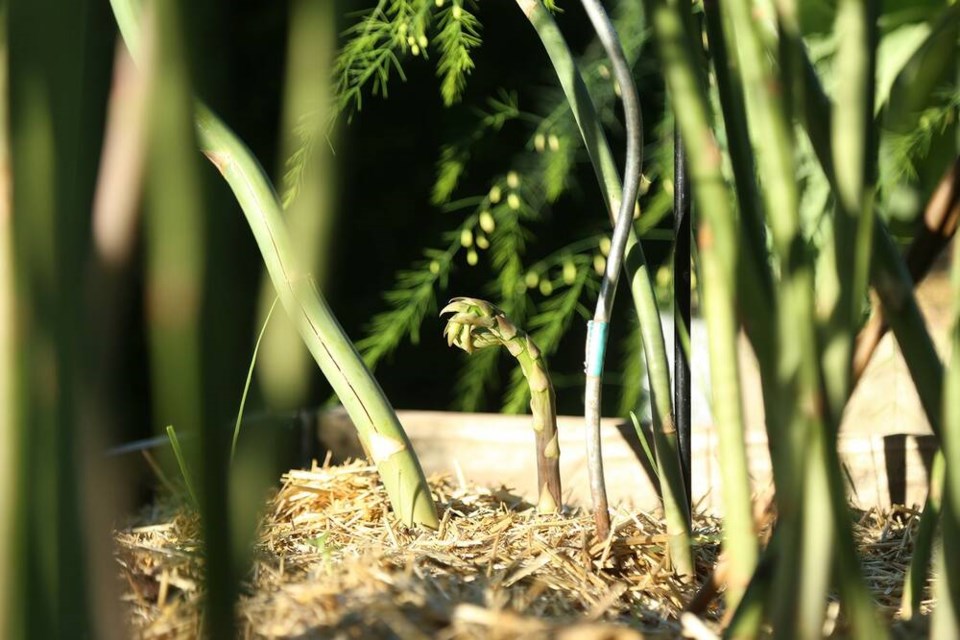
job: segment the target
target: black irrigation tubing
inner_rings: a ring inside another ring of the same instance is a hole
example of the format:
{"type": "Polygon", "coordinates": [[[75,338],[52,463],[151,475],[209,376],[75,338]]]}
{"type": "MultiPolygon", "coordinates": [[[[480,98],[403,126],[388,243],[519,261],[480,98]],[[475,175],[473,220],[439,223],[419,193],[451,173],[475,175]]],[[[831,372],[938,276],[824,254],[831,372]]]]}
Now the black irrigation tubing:
{"type": "Polygon", "coordinates": [[[674,190],[674,343],[675,350],[674,393],[675,416],[678,435],[681,467],[688,507],[692,504],[691,497],[691,469],[692,463],[690,362],[681,337],[685,330],[689,337],[691,329],[691,240],[690,217],[690,186],[687,174],[684,146],[678,129],[674,130],[674,167],[675,171],[674,190]]]}
{"type": "Polygon", "coordinates": [[[586,355],[585,419],[587,426],[587,455],[594,514],[598,537],[605,538],[609,532],[609,516],[603,471],[600,440],[601,384],[608,325],[621,265],[632,221],[639,185],[642,160],[642,115],[630,68],[612,23],[598,0],[582,0],[583,6],[594,27],[612,65],[615,79],[619,83],[627,135],[626,156],[622,196],[594,317],[588,324],[586,355]]]}

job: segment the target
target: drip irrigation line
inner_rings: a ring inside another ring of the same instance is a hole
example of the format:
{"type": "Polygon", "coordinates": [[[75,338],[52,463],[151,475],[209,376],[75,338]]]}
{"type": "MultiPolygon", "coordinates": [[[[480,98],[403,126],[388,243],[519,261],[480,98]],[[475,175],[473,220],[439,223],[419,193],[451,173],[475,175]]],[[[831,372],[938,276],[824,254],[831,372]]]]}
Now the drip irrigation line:
{"type": "Polygon", "coordinates": [[[630,68],[615,30],[599,0],[582,0],[583,6],[613,67],[614,77],[619,86],[624,110],[627,139],[623,191],[609,253],[593,320],[588,323],[586,358],[585,418],[587,425],[587,455],[594,514],[598,537],[605,538],[609,535],[609,516],[603,471],[600,436],[601,384],[609,321],[626,244],[631,227],[638,192],[642,159],[642,115],[630,68]]]}

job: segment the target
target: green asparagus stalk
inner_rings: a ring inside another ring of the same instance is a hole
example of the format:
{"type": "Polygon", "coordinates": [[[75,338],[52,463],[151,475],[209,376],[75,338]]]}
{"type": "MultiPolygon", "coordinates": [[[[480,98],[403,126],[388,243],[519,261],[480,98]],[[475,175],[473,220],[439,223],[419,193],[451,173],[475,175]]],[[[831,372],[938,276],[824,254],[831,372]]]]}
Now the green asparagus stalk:
{"type": "MultiPolygon", "coordinates": [[[[787,115],[793,77],[803,89],[811,78],[790,42],[801,43],[796,34],[796,10],[789,0],[778,5],[787,45],[781,49],[780,75],[775,74],[768,53],[761,44],[750,2],[738,1],[724,5],[736,33],[737,51],[744,73],[750,115],[756,124],[756,138],[771,142],[759,168],[773,234],[773,243],[783,276],[780,291],[780,406],[776,407],[787,422],[782,425],[791,436],[788,449],[773,454],[785,468],[786,486],[777,486],[785,549],[792,551],[781,556],[772,599],[776,609],[773,624],[779,633],[820,634],[829,558],[833,556],[839,567],[836,573],[844,603],[848,605],[856,637],[882,637],[884,632],[877,622],[858,567],[833,438],[827,437],[824,410],[831,407],[823,401],[823,382],[819,369],[820,354],[815,333],[812,267],[799,250],[801,240],[798,234],[797,193],[793,160],[792,128],[787,115]],[[807,532],[801,554],[794,553],[802,530],[807,532]],[[803,529],[803,522],[824,522],[822,526],[803,529]]],[[[830,160],[829,135],[824,131],[819,140],[830,160]]],[[[801,90],[803,105],[814,105],[813,96],[801,90]]]]}
{"type": "Polygon", "coordinates": [[[432,528],[439,526],[435,506],[418,460],[397,416],[376,380],[372,376],[309,275],[297,267],[290,238],[282,222],[280,204],[262,169],[242,142],[215,115],[199,104],[196,110],[198,134],[202,151],[217,167],[233,190],[246,216],[284,308],[295,323],[301,336],[357,427],[361,442],[377,466],[396,513],[406,525],[419,524],[432,528]]]}
{"type": "Polygon", "coordinates": [[[798,619],[799,608],[819,606],[826,594],[821,575],[829,572],[828,566],[808,567],[808,572],[800,573],[803,558],[809,558],[813,549],[825,547],[822,537],[805,546],[800,546],[804,477],[801,470],[812,432],[823,428],[820,395],[820,380],[814,319],[813,278],[812,265],[795,249],[802,241],[800,234],[792,132],[780,90],[782,79],[776,76],[761,42],[751,2],[736,0],[720,5],[732,28],[729,53],[738,57],[743,76],[746,101],[756,137],[766,142],[758,167],[766,209],[770,221],[774,248],[781,267],[781,285],[778,290],[780,367],[780,407],[767,407],[767,411],[779,411],[783,417],[782,425],[790,435],[789,440],[771,452],[775,466],[782,467],[777,492],[780,521],[784,528],[783,545],[792,552],[781,554],[774,582],[774,627],[779,633],[806,635],[819,628],[823,613],[819,608],[809,619],[798,619]],[[803,548],[803,554],[792,551],[803,548]]]}
{"type": "MultiPolygon", "coordinates": [[[[22,404],[18,397],[18,346],[22,339],[16,328],[17,300],[11,188],[12,175],[5,173],[0,179],[0,243],[0,593],[9,594],[4,598],[0,598],[0,637],[16,637],[22,630],[22,613],[26,600],[19,574],[22,569],[19,565],[16,541],[21,539],[26,528],[20,515],[26,493],[18,481],[22,473],[18,459],[21,451],[20,414],[22,404]]],[[[6,7],[0,10],[0,166],[10,167],[10,141],[8,117],[8,37],[6,7]]]]}
{"type": "Polygon", "coordinates": [[[942,451],[937,451],[934,457],[930,473],[929,491],[913,539],[913,551],[909,568],[905,577],[900,610],[900,618],[906,622],[920,615],[920,608],[923,597],[934,548],[935,535],[940,518],[945,471],[945,463],[942,451]]]}
{"type": "Polygon", "coordinates": [[[699,225],[698,244],[703,274],[704,304],[709,336],[709,351],[713,405],[719,432],[721,454],[723,458],[724,546],[730,560],[726,592],[728,607],[735,608],[755,569],[758,553],[756,538],[753,528],[752,506],[746,452],[737,348],[736,285],[738,228],[719,162],[720,150],[710,125],[708,100],[705,89],[698,78],[690,35],[683,23],[692,17],[674,4],[660,1],[648,4],[659,46],[667,84],[676,105],[676,117],[686,144],[694,194],[702,220],[699,225]]]}
{"type": "Polygon", "coordinates": [[[950,636],[954,635],[960,627],[960,573],[957,569],[960,565],[960,394],[955,390],[960,389],[960,243],[954,242],[951,284],[953,303],[950,327],[951,355],[944,379],[942,437],[942,448],[945,461],[945,479],[941,515],[943,563],[938,582],[938,606],[934,616],[934,629],[952,629],[950,636]]]}
{"type": "Polygon", "coordinates": [[[559,468],[559,448],[556,421],[555,393],[542,354],[529,335],[514,325],[501,309],[483,300],[466,297],[457,297],[441,310],[440,315],[451,313],[444,330],[449,346],[455,346],[471,354],[476,350],[490,347],[503,346],[518,362],[530,388],[533,429],[535,434],[539,493],[537,507],[539,513],[554,513],[562,506],[561,483],[559,468]]]}
{"type": "Polygon", "coordinates": [[[876,168],[876,148],[873,123],[876,1],[846,0],[838,4],[835,31],[845,35],[840,38],[835,71],[838,76],[837,89],[833,107],[831,138],[836,180],[837,210],[834,219],[834,243],[825,251],[832,251],[837,294],[824,333],[823,365],[826,396],[834,430],[839,426],[839,420],[851,392],[854,337],[860,322],[863,296],[867,289],[870,267],[874,220],[874,200],[876,168]]]}
{"type": "MultiPolygon", "coordinates": [[[[233,191],[253,233],[281,303],[356,426],[361,442],[377,467],[395,512],[405,525],[419,524],[436,529],[439,524],[435,505],[420,464],[394,410],[376,380],[368,370],[308,273],[299,267],[290,236],[283,222],[281,205],[261,166],[243,142],[206,107],[198,103],[195,107],[195,121],[201,150],[219,170],[233,191]]],[[[139,54],[139,36],[135,20],[129,18],[119,24],[125,41],[135,59],[139,54]]],[[[132,0],[111,0],[116,16],[132,16],[132,0]]]]}
{"type": "MultiPolygon", "coordinates": [[[[691,576],[695,573],[690,534],[690,517],[680,467],[679,449],[672,405],[672,389],[664,339],[650,271],[636,233],[631,229],[626,243],[624,265],[640,327],[652,399],[653,434],[667,526],[671,559],[680,575],[691,576]]],[[[611,221],[615,220],[622,196],[622,188],[617,167],[592,100],[567,44],[550,13],[540,0],[517,0],[518,5],[537,33],[550,59],[579,128],[606,202],[611,221]]]]}
{"type": "Polygon", "coordinates": [[[951,605],[950,598],[950,574],[955,572],[955,565],[950,565],[943,547],[936,549],[933,564],[935,577],[933,590],[934,596],[938,601],[938,605],[934,610],[930,627],[929,638],[955,638],[960,637],[960,616],[951,605]]]}
{"type": "MultiPolygon", "coordinates": [[[[336,43],[335,3],[324,0],[293,0],[289,5],[287,60],[281,128],[286,132],[281,145],[281,157],[292,159],[294,152],[303,142],[298,128],[303,127],[302,114],[316,112],[309,120],[319,127],[326,124],[328,117],[323,108],[330,102],[329,72],[336,43]]],[[[304,179],[294,198],[284,202],[286,224],[303,264],[309,266],[322,291],[325,287],[332,235],[331,230],[336,213],[334,204],[335,168],[331,153],[320,147],[297,157],[303,165],[304,179]]],[[[257,377],[261,391],[271,407],[282,409],[303,406],[308,397],[313,364],[309,354],[291,322],[280,314],[266,329],[257,367],[257,377]]],[[[265,273],[261,277],[258,312],[262,324],[276,296],[269,275],[265,273]]]]}
{"type": "MultiPolygon", "coordinates": [[[[943,367],[918,306],[913,290],[914,283],[901,255],[882,219],[876,219],[873,229],[873,258],[871,262],[870,281],[882,305],[884,316],[891,328],[902,352],[922,406],[935,435],[939,438],[942,402],[941,397],[943,367]]],[[[799,58],[802,68],[802,99],[797,107],[817,158],[832,187],[836,190],[836,175],[830,144],[830,136],[832,117],[829,101],[798,36],[790,40],[793,47],[792,55],[799,58]]]]}

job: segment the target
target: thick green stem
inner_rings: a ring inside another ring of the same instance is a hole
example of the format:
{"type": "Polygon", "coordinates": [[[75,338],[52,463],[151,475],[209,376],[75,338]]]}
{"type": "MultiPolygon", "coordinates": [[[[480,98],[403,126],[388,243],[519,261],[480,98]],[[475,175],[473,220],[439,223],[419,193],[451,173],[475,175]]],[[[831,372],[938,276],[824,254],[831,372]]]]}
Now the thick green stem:
{"type": "MultiPolygon", "coordinates": [[[[836,533],[837,577],[842,597],[849,607],[855,637],[885,636],[884,630],[877,622],[869,593],[863,583],[852,538],[834,439],[828,439],[818,464],[823,464],[830,484],[828,517],[832,517],[836,533]]],[[[836,193],[838,186],[833,169],[830,141],[830,106],[819,87],[819,81],[808,60],[797,27],[796,12],[792,2],[787,1],[778,5],[783,45],[780,50],[785,60],[784,72],[792,72],[797,80],[796,91],[792,92],[806,121],[816,127],[809,137],[836,193]]],[[[783,615],[775,621],[775,627],[789,633],[794,627],[792,619],[792,573],[787,566],[781,573],[774,599],[783,615]]],[[[853,178],[862,188],[856,199],[865,207],[871,206],[863,192],[872,181],[873,170],[868,159],[873,152],[868,133],[861,132],[853,137],[861,147],[857,152],[860,159],[859,179],[853,178]]],[[[854,234],[858,245],[855,269],[863,270],[869,262],[870,248],[866,246],[876,235],[861,228],[854,234]]],[[[803,582],[811,587],[800,591],[801,601],[822,601],[823,592],[812,588],[818,581],[813,573],[804,573],[803,582]]],[[[836,422],[846,398],[834,402],[839,393],[828,393],[827,403],[813,406],[829,408],[836,422]]],[[[871,71],[863,71],[862,65],[854,70],[858,81],[872,86],[871,71]]],[[[804,502],[808,512],[804,514],[808,519],[823,508],[806,496],[804,502]]],[[[838,378],[842,382],[848,375],[837,376],[831,371],[832,387],[849,389],[849,384],[834,384],[838,378]]],[[[749,25],[749,16],[740,5],[739,18],[745,30],[749,25]]],[[[870,126],[870,114],[852,114],[851,119],[866,119],[863,126],[870,126]]],[[[805,622],[810,633],[819,633],[816,620],[805,622]]],[[[817,430],[826,428],[821,414],[813,424],[817,430]]],[[[849,371],[850,359],[847,355],[840,363],[844,372],[849,371]]],[[[785,122],[786,107],[780,105],[779,118],[785,122]]],[[[849,280],[852,274],[840,271],[840,280],[849,280]]],[[[815,343],[811,342],[808,354],[816,356],[815,343]]],[[[775,88],[774,77],[770,74],[768,88],[775,88]]],[[[861,31],[868,34],[872,26],[861,26],[861,31]]],[[[796,529],[785,522],[790,533],[796,529]]],[[[774,234],[777,245],[777,230],[775,226],[774,234]]],[[[851,198],[854,190],[848,186],[851,198]]],[[[787,88],[794,88],[786,81],[787,88]]],[[[820,473],[813,468],[809,472],[820,473]]]]}
{"type": "Polygon", "coordinates": [[[929,491],[913,539],[913,552],[907,574],[905,578],[900,611],[901,620],[909,621],[921,614],[920,608],[927,582],[931,559],[933,555],[935,535],[940,516],[942,504],[942,494],[945,478],[945,463],[942,451],[937,451],[934,457],[930,473],[929,491]]]}
{"type": "Polygon", "coordinates": [[[882,221],[878,220],[873,232],[874,254],[871,269],[871,282],[882,306],[884,318],[889,325],[899,345],[925,414],[936,437],[941,440],[941,413],[944,382],[944,368],[919,307],[914,291],[914,284],[899,250],[882,221]]]}
{"type": "Polygon", "coordinates": [[[960,243],[955,242],[952,260],[951,288],[953,303],[952,317],[950,323],[951,353],[943,383],[944,387],[942,446],[945,463],[945,480],[941,515],[943,564],[943,571],[938,584],[940,585],[938,609],[935,615],[934,628],[952,626],[955,634],[960,618],[960,530],[960,395],[957,391],[960,387],[960,243]]]}
{"type": "MultiPolygon", "coordinates": [[[[876,219],[871,235],[873,255],[870,271],[870,280],[882,304],[884,313],[900,345],[926,414],[935,433],[939,435],[939,429],[943,368],[919,310],[913,290],[913,282],[901,256],[882,221],[876,219]]],[[[829,103],[798,34],[794,32],[787,33],[795,57],[801,65],[802,97],[799,106],[803,121],[817,157],[835,192],[838,191],[836,171],[830,147],[831,115],[829,103]]],[[[857,630],[863,637],[876,632],[876,625],[862,609],[870,604],[859,581],[851,581],[848,573],[840,569],[841,589],[848,593],[859,594],[857,630]]],[[[851,558],[840,558],[848,562],[851,558]]]]}
{"type": "MultiPolygon", "coordinates": [[[[680,468],[677,435],[673,417],[672,394],[666,349],[650,271],[636,233],[631,229],[626,245],[624,267],[628,276],[635,309],[639,320],[652,400],[655,443],[673,561],[681,575],[693,575],[693,564],[689,516],[680,468]]],[[[622,190],[617,167],[588,90],[576,66],[569,48],[550,13],[539,0],[517,0],[518,4],[536,31],[550,59],[579,128],[599,182],[612,222],[619,208],[622,190]]]]}
{"type": "Polygon", "coordinates": [[[279,202],[262,169],[242,142],[205,107],[198,105],[196,111],[198,135],[202,151],[214,163],[231,187],[247,218],[281,302],[296,326],[311,353],[356,425],[362,444],[377,466],[396,513],[406,525],[420,524],[433,528],[439,526],[435,506],[418,460],[396,414],[376,380],[370,373],[307,272],[299,270],[289,236],[283,224],[279,202]]]}
{"type": "Polygon", "coordinates": [[[526,333],[515,326],[502,310],[486,301],[473,298],[459,297],[452,300],[440,313],[454,313],[447,321],[444,332],[450,346],[456,346],[471,355],[477,349],[501,346],[517,359],[531,392],[530,404],[536,441],[536,450],[538,477],[538,512],[543,513],[554,513],[563,505],[559,467],[559,449],[556,419],[555,393],[541,351],[526,333]]]}
{"type": "Polygon", "coordinates": [[[845,0],[839,3],[835,26],[836,33],[845,35],[839,39],[836,70],[838,78],[833,110],[831,138],[836,180],[837,213],[834,217],[833,257],[838,294],[824,333],[823,365],[825,389],[834,430],[838,429],[841,416],[852,388],[852,368],[854,337],[860,322],[863,300],[869,278],[874,220],[876,149],[873,120],[875,53],[875,3],[870,0],[845,0]]]}
{"type": "MultiPolygon", "coordinates": [[[[918,306],[913,289],[914,284],[900,254],[884,222],[878,218],[873,225],[870,282],[879,297],[886,318],[899,344],[925,413],[938,438],[942,404],[941,397],[943,367],[918,306]]],[[[799,36],[788,31],[783,34],[788,40],[799,65],[802,84],[801,98],[796,106],[815,153],[828,180],[836,193],[836,172],[830,145],[830,135],[832,119],[830,104],[799,36]]]]}
{"type": "MultiPolygon", "coordinates": [[[[882,220],[876,220],[872,233],[873,257],[871,262],[870,281],[881,303],[884,318],[889,324],[899,344],[925,413],[935,435],[942,441],[940,428],[943,391],[946,387],[944,369],[919,309],[913,289],[914,281],[900,253],[882,220]]],[[[836,174],[830,148],[831,113],[828,100],[799,38],[795,36],[792,40],[796,55],[802,64],[803,98],[800,108],[806,130],[822,168],[836,190],[836,174]]],[[[942,483],[935,474],[931,476],[930,493],[926,503],[908,580],[903,608],[906,615],[916,610],[926,578],[931,540],[939,509],[936,504],[942,483]]]]}
{"type": "MultiPolygon", "coordinates": [[[[289,159],[303,142],[296,129],[303,125],[302,114],[320,112],[309,120],[319,127],[325,125],[328,119],[322,110],[329,102],[329,72],[336,43],[335,3],[315,0],[296,0],[289,3],[290,10],[282,121],[281,157],[289,159]]],[[[296,196],[289,202],[284,202],[286,224],[303,264],[310,268],[321,290],[325,288],[327,266],[331,252],[331,230],[335,215],[334,198],[336,167],[327,145],[318,144],[305,154],[302,183],[296,196]]],[[[313,367],[310,356],[289,320],[281,315],[267,326],[256,371],[262,393],[270,406],[279,409],[299,408],[307,402],[313,367]]],[[[276,297],[269,275],[264,273],[260,284],[259,315],[262,323],[276,297]]]]}
{"type": "MultiPolygon", "coordinates": [[[[420,524],[432,528],[439,525],[435,506],[418,459],[393,409],[376,380],[366,367],[308,273],[298,265],[291,240],[283,222],[280,203],[262,168],[242,141],[202,104],[195,106],[197,135],[203,152],[219,170],[230,186],[247,219],[283,307],[296,326],[302,338],[355,424],[361,441],[377,467],[395,512],[406,525],[420,524]]],[[[138,53],[138,34],[128,25],[123,34],[132,53],[138,53]]],[[[112,0],[117,14],[129,14],[130,0],[112,0]]]]}
{"type": "Polygon", "coordinates": [[[792,129],[782,91],[790,84],[776,74],[767,51],[762,45],[752,4],[745,0],[732,0],[722,6],[733,30],[730,55],[737,55],[743,75],[747,106],[755,140],[763,140],[758,167],[776,255],[780,267],[781,283],[778,289],[779,325],[779,406],[766,408],[780,413],[780,423],[789,435],[777,450],[772,451],[775,466],[782,466],[777,492],[780,521],[784,531],[783,543],[790,553],[781,554],[774,583],[774,630],[785,637],[819,633],[825,604],[826,584],[820,577],[829,570],[830,549],[826,549],[817,566],[811,566],[812,557],[801,544],[803,516],[803,506],[812,504],[805,497],[804,467],[806,462],[804,454],[810,443],[824,438],[823,404],[814,313],[813,266],[804,251],[799,222],[799,200],[794,162],[792,129]],[[802,620],[797,617],[801,610],[810,616],[802,620]]]}
{"type": "Polygon", "coordinates": [[[21,566],[17,546],[25,529],[20,516],[26,494],[19,485],[21,470],[21,403],[18,397],[18,345],[20,341],[16,325],[17,313],[14,230],[12,212],[11,166],[8,110],[9,104],[7,38],[7,12],[5,6],[0,12],[0,593],[8,594],[0,600],[0,636],[13,638],[22,636],[24,594],[20,577],[21,566]]]}
{"type": "Polygon", "coordinates": [[[714,417],[719,430],[721,455],[723,459],[724,547],[730,562],[727,590],[728,607],[736,607],[756,566],[758,552],[753,522],[741,400],[740,375],[737,349],[736,284],[738,231],[729,193],[721,171],[721,152],[710,125],[708,97],[697,73],[690,33],[684,25],[692,16],[675,2],[648,2],[661,54],[667,85],[673,97],[677,120],[687,147],[689,168],[701,220],[698,235],[698,246],[703,277],[704,308],[709,334],[709,350],[714,417]]]}
{"type": "Polygon", "coordinates": [[[933,590],[935,598],[939,600],[938,606],[934,610],[930,627],[929,638],[960,638],[960,617],[950,605],[949,598],[950,587],[949,582],[951,573],[955,573],[955,569],[949,565],[943,547],[936,550],[933,565],[933,571],[936,576],[933,590]]]}

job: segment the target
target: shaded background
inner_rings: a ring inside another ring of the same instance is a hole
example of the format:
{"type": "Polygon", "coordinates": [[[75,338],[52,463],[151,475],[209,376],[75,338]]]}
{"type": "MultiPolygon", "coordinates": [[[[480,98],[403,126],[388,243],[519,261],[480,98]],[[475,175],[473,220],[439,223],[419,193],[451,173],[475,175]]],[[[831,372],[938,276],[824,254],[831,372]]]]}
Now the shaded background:
{"type": "MultiPolygon", "coordinates": [[[[441,233],[454,225],[453,215],[429,203],[441,144],[462,136],[475,121],[475,109],[502,89],[517,92],[521,109],[535,110],[546,88],[555,87],[555,77],[540,43],[513,3],[486,2],[478,5],[484,43],[475,53],[476,64],[461,104],[443,107],[433,60],[406,59],[406,82],[394,76],[387,99],[368,95],[351,123],[340,127],[336,137],[334,228],[323,291],[351,339],[363,337],[369,317],[385,308],[381,294],[392,286],[395,272],[420,257],[423,247],[437,245],[441,233]]],[[[280,114],[289,16],[286,3],[247,1],[231,3],[201,3],[188,23],[194,48],[195,82],[203,98],[248,145],[278,185],[282,172],[280,114]]],[[[208,258],[207,269],[221,270],[218,289],[207,293],[224,312],[217,330],[214,360],[223,377],[221,388],[239,399],[259,324],[255,313],[262,261],[239,207],[212,165],[203,162],[207,190],[216,204],[208,221],[225,259],[208,258]]],[[[446,348],[439,319],[427,317],[418,346],[405,342],[377,368],[376,376],[397,408],[448,409],[452,402],[452,383],[466,356],[446,348]]],[[[116,442],[152,435],[142,284],[142,247],[138,246],[135,263],[123,282],[128,291],[122,325],[115,331],[120,365],[113,373],[122,432],[115,435],[116,442]]],[[[576,186],[532,227],[538,239],[530,245],[528,261],[607,225],[590,164],[583,162],[575,169],[576,186]]],[[[508,165],[510,156],[521,149],[530,129],[509,122],[497,136],[481,142],[456,193],[484,193],[491,177],[508,165]]],[[[574,325],[551,366],[571,386],[558,393],[561,413],[580,413],[583,394],[577,383],[581,366],[584,328],[574,325]]],[[[109,89],[115,27],[110,9],[96,6],[94,20],[103,37],[90,46],[88,91],[104,93],[109,89]]],[[[582,49],[593,35],[579,5],[571,4],[557,19],[575,50],[582,49]]],[[[471,270],[461,261],[448,288],[452,294],[476,295],[487,278],[479,269],[471,270]]],[[[317,407],[329,399],[329,388],[314,364],[308,406],[317,407]]],[[[338,33],[353,22],[348,15],[373,3],[343,2],[337,4],[338,33]]],[[[667,258],[669,242],[647,243],[648,259],[655,263],[667,258]]],[[[253,385],[247,412],[271,411],[253,385]]],[[[662,99],[660,87],[646,88],[643,99],[654,104],[662,99]]],[[[499,394],[489,394],[485,409],[494,411],[500,408],[499,394]]],[[[615,150],[622,144],[621,132],[611,132],[615,150]]],[[[510,363],[501,361],[504,379],[509,375],[510,363]]],[[[614,408],[617,399],[608,395],[605,400],[614,408]]]]}

